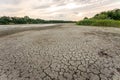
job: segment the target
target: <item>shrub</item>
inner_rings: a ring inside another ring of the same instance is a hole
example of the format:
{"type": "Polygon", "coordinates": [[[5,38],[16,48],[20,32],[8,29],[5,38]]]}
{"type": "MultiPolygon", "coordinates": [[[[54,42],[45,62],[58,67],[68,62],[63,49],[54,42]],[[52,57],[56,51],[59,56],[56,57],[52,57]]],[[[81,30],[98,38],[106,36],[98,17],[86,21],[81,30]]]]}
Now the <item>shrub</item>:
{"type": "Polygon", "coordinates": [[[78,21],[77,24],[80,25],[84,25],[97,26],[102,26],[115,27],[120,27],[120,21],[112,20],[101,20],[89,19],[90,20],[86,20],[78,21]]]}

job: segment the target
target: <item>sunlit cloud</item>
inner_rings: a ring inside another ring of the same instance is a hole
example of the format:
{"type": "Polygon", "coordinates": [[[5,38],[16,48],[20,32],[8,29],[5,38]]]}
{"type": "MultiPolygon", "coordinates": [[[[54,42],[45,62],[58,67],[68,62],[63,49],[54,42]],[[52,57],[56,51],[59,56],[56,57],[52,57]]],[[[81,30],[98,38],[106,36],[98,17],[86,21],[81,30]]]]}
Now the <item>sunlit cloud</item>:
{"type": "Polygon", "coordinates": [[[120,8],[120,0],[0,0],[0,16],[16,16],[21,17],[26,16],[26,15],[31,17],[34,18],[48,19],[49,21],[49,19],[62,20],[60,19],[67,20],[79,20],[84,18],[85,17],[91,17],[95,15],[95,14],[100,12],[103,11],[109,10],[117,8],[120,8]]]}

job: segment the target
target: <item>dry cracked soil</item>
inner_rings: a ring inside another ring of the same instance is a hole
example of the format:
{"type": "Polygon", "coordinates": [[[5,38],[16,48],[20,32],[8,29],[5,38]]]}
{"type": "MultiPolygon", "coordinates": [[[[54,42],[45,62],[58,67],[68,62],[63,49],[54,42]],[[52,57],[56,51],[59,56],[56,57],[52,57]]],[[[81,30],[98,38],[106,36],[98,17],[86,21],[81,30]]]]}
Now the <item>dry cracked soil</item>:
{"type": "MultiPolygon", "coordinates": [[[[9,30],[10,34],[8,33],[2,36],[0,36],[0,80],[120,80],[120,28],[91,27],[85,26],[78,26],[74,24],[60,24],[55,27],[51,27],[51,29],[48,25],[45,29],[38,28],[41,25],[38,25],[37,29],[28,29],[26,30],[22,29],[18,34],[15,30],[12,35],[12,30],[13,29],[9,30]]],[[[1,35],[2,35],[3,32],[5,33],[5,31],[3,31],[2,30],[1,35]]]]}

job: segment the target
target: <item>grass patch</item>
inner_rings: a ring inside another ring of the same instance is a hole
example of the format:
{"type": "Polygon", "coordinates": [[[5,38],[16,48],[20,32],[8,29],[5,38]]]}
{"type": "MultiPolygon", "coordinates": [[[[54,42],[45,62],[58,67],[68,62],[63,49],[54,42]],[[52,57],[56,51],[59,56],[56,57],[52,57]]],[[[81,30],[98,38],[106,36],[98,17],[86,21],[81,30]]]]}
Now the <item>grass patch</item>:
{"type": "Polygon", "coordinates": [[[118,20],[102,20],[90,19],[86,19],[84,20],[79,21],[78,20],[77,25],[81,25],[92,26],[101,26],[114,27],[120,27],[120,21],[118,20]]]}

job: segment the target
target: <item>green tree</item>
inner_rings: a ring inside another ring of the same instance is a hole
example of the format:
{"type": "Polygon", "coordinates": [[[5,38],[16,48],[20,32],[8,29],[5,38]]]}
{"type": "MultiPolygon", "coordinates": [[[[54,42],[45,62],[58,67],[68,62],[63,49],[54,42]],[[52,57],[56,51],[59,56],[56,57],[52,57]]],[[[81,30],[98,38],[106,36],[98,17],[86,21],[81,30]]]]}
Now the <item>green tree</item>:
{"type": "Polygon", "coordinates": [[[11,22],[11,18],[9,17],[4,16],[0,18],[0,24],[9,24],[11,22]]]}
{"type": "Polygon", "coordinates": [[[84,17],[84,20],[88,19],[88,17],[84,17]]]}

